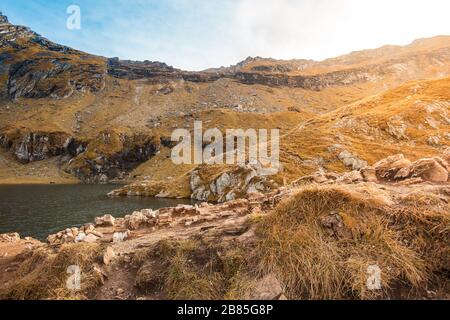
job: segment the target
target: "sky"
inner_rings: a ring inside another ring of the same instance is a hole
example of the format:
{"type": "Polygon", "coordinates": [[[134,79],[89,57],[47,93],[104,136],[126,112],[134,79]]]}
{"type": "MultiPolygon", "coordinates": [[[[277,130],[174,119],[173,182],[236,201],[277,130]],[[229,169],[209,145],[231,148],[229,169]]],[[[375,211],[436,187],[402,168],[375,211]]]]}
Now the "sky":
{"type": "Polygon", "coordinates": [[[108,57],[119,57],[123,59],[161,61],[178,68],[189,70],[197,70],[234,64],[250,56],[259,56],[280,59],[308,59],[321,60],[359,50],[379,47],[388,44],[405,45],[419,38],[450,34],[450,0],[445,0],[0,0],[0,10],[15,24],[24,25],[51,40],[83,51],[108,57]],[[71,5],[78,5],[81,11],[81,29],[67,29],[67,8],[71,5]]]}

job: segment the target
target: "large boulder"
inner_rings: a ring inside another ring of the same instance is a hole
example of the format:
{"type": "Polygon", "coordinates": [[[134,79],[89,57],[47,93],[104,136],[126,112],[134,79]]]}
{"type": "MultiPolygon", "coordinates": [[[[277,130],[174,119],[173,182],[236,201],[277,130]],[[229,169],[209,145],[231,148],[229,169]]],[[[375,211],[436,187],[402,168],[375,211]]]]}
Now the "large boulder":
{"type": "Polygon", "coordinates": [[[402,180],[411,178],[415,178],[419,177],[426,181],[435,182],[437,183],[442,182],[447,182],[449,178],[449,173],[447,169],[448,165],[446,161],[438,157],[433,158],[421,159],[411,164],[410,166],[403,168],[396,173],[395,179],[402,180]]]}
{"type": "Polygon", "coordinates": [[[374,165],[375,170],[375,174],[378,180],[383,181],[392,181],[396,179],[395,177],[400,170],[409,166],[412,163],[407,159],[405,158],[403,154],[396,154],[398,155],[391,156],[381,160],[374,165]]]}
{"type": "Polygon", "coordinates": [[[130,230],[136,230],[146,226],[148,226],[149,222],[150,219],[143,213],[139,211],[137,211],[132,214],[125,217],[125,223],[126,227],[130,230]]]}

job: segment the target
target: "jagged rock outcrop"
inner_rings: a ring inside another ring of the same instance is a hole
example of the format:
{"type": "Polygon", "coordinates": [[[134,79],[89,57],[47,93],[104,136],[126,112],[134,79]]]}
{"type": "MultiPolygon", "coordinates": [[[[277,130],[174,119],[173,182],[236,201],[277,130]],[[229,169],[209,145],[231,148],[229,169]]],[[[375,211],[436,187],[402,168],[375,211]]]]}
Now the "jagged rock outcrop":
{"type": "Polygon", "coordinates": [[[348,70],[338,71],[320,75],[306,76],[293,76],[284,74],[272,73],[271,74],[265,73],[256,73],[240,72],[236,73],[235,78],[244,83],[249,84],[258,84],[277,87],[283,86],[318,91],[322,90],[328,87],[340,85],[349,85],[361,82],[369,81],[372,77],[367,70],[359,69],[354,69],[352,70],[348,70]]]}
{"type": "Polygon", "coordinates": [[[65,98],[70,96],[75,92],[97,92],[103,89],[105,85],[106,69],[106,63],[105,59],[86,54],[68,47],[54,43],[25,27],[10,24],[5,16],[0,16],[0,78],[6,78],[6,92],[2,91],[11,99],[26,98],[65,98]]]}
{"type": "Polygon", "coordinates": [[[402,153],[397,155],[391,156],[381,160],[374,165],[376,175],[379,180],[389,181],[394,179],[399,170],[407,167],[412,163],[407,159],[406,159],[402,153]]]}
{"type": "Polygon", "coordinates": [[[225,77],[229,77],[231,75],[219,72],[189,72],[174,68],[162,62],[120,60],[117,58],[108,59],[108,74],[114,77],[118,78],[131,80],[146,79],[152,83],[163,83],[176,80],[182,80],[192,82],[210,82],[218,80],[225,77]]]}
{"type": "Polygon", "coordinates": [[[10,23],[8,21],[8,18],[0,12],[0,24],[10,23]]]}
{"type": "Polygon", "coordinates": [[[408,166],[403,168],[398,171],[394,178],[396,180],[403,180],[407,179],[420,178],[425,181],[435,182],[440,183],[446,183],[449,179],[449,165],[444,159],[437,157],[432,158],[421,159],[413,163],[408,166]]]}
{"type": "Polygon", "coordinates": [[[10,130],[0,135],[0,146],[10,151],[19,162],[25,163],[44,160],[52,157],[70,154],[78,149],[81,144],[75,141],[69,134],[62,132],[31,132],[28,130],[10,130]]]}
{"type": "Polygon", "coordinates": [[[160,151],[160,138],[146,134],[129,134],[117,132],[113,130],[106,130],[101,133],[87,145],[85,151],[69,161],[65,169],[68,172],[74,175],[84,182],[89,183],[106,183],[111,180],[116,178],[121,179],[125,177],[127,173],[143,162],[148,160],[160,151]]]}
{"type": "Polygon", "coordinates": [[[400,154],[386,158],[380,161],[373,166],[379,180],[384,181],[400,181],[408,179],[419,178],[424,181],[437,182],[447,182],[449,177],[449,166],[447,161],[439,157],[421,159],[412,163],[401,154],[400,154]]]}
{"type": "Polygon", "coordinates": [[[42,98],[46,97],[57,98],[65,98],[70,96],[76,91],[83,92],[87,91],[92,92],[98,92],[105,86],[105,71],[103,65],[87,64],[83,64],[77,63],[68,59],[50,58],[34,58],[25,60],[12,64],[9,71],[8,86],[8,91],[10,98],[15,99],[22,97],[29,98],[42,98]]]}
{"type": "Polygon", "coordinates": [[[132,80],[140,79],[153,78],[160,80],[163,78],[170,79],[174,79],[181,78],[180,70],[174,68],[166,64],[161,62],[145,61],[141,62],[141,61],[120,60],[117,58],[112,58],[107,61],[108,70],[108,74],[114,77],[132,80]]]}
{"type": "Polygon", "coordinates": [[[233,200],[244,197],[249,194],[260,192],[267,192],[276,188],[276,184],[267,177],[261,174],[260,168],[248,164],[247,166],[237,167],[215,175],[209,175],[208,170],[204,171],[205,168],[201,167],[191,173],[190,180],[191,198],[200,201],[211,201],[224,202],[233,200]]]}
{"type": "MultiPolygon", "coordinates": [[[[344,85],[350,85],[355,83],[369,81],[372,77],[367,70],[359,69],[348,70],[333,72],[321,75],[307,76],[294,76],[286,74],[293,70],[285,64],[265,65],[252,67],[252,72],[242,72],[240,67],[236,67],[212,69],[201,72],[189,72],[180,70],[169,66],[164,63],[147,61],[141,62],[136,61],[120,60],[117,58],[108,59],[108,74],[115,77],[133,80],[140,79],[148,79],[157,82],[182,79],[186,81],[195,82],[209,82],[218,80],[224,78],[230,78],[241,82],[245,84],[257,84],[275,87],[283,87],[301,88],[309,90],[319,91],[331,86],[344,85]]],[[[247,62],[243,62],[242,66],[252,62],[258,61],[258,59],[251,59],[247,62]]]]}
{"type": "Polygon", "coordinates": [[[80,141],[67,133],[55,131],[45,132],[33,132],[27,129],[6,129],[0,136],[0,146],[13,154],[16,160],[22,163],[26,163],[45,160],[54,157],[60,156],[65,170],[88,183],[105,183],[112,179],[125,177],[127,173],[159,152],[160,146],[160,139],[151,135],[143,134],[124,134],[113,131],[105,131],[91,141],[80,141]]]}

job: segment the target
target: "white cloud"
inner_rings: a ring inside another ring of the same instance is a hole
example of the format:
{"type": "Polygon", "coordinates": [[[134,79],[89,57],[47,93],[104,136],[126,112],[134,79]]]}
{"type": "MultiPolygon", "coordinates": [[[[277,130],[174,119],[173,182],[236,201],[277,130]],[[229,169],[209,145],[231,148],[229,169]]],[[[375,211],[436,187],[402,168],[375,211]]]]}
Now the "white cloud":
{"type": "Polygon", "coordinates": [[[79,32],[68,31],[65,27],[65,9],[58,15],[49,15],[46,5],[33,2],[32,11],[45,12],[47,25],[37,21],[31,26],[44,26],[42,34],[54,40],[93,53],[108,56],[117,56],[126,59],[163,61],[178,68],[189,70],[198,70],[237,63],[249,56],[259,56],[283,59],[299,58],[320,60],[358,50],[373,48],[388,44],[405,45],[418,38],[443,34],[450,35],[450,0],[165,0],[130,0],[98,1],[78,0],[82,9],[83,27],[79,32]]]}
{"type": "Polygon", "coordinates": [[[418,38],[450,33],[450,21],[448,17],[450,10],[450,1],[446,0],[291,0],[243,0],[238,2],[234,17],[233,30],[236,46],[234,50],[241,55],[253,55],[268,56],[276,58],[312,58],[318,60],[358,50],[371,48],[389,44],[406,44],[418,38]]]}

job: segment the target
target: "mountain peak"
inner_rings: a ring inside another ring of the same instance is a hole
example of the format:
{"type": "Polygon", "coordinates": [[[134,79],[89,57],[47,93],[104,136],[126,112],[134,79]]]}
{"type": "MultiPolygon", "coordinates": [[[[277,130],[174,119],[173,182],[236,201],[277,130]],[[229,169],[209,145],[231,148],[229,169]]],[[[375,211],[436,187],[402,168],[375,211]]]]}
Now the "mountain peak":
{"type": "Polygon", "coordinates": [[[3,15],[3,14],[0,10],[0,23],[9,23],[7,16],[3,15]]]}

